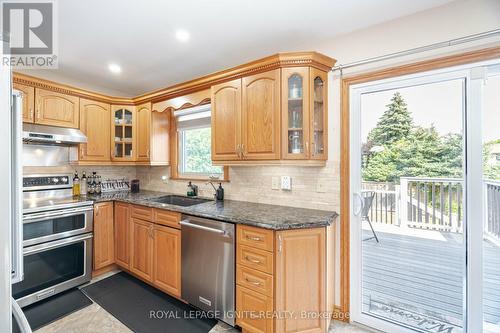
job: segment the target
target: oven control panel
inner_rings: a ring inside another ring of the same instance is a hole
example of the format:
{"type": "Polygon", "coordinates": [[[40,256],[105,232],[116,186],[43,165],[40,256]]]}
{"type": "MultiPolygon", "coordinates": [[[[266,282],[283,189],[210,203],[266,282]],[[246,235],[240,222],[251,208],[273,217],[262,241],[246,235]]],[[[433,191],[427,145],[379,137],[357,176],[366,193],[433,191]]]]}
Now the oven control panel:
{"type": "Polygon", "coordinates": [[[72,180],[70,175],[42,175],[38,176],[29,176],[23,177],[23,189],[30,188],[55,188],[68,187],[72,186],[72,180]]]}

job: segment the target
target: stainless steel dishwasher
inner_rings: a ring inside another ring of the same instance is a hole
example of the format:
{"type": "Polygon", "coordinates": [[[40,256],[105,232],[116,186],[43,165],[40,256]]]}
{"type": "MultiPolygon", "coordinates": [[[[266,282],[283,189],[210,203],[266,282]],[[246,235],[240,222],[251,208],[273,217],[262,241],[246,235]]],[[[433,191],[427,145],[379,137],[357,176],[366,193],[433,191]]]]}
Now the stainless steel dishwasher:
{"type": "Polygon", "coordinates": [[[184,214],[180,223],[182,235],[181,245],[182,267],[182,298],[189,303],[205,311],[210,311],[210,314],[234,327],[235,289],[235,228],[234,224],[190,216],[184,214]]]}

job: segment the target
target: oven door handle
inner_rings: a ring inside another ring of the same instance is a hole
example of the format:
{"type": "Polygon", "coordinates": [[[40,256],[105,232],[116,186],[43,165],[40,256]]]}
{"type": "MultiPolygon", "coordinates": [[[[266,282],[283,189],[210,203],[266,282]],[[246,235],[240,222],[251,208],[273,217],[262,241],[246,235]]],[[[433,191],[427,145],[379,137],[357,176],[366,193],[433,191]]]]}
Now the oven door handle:
{"type": "Polygon", "coordinates": [[[58,217],[66,217],[76,215],[80,213],[91,211],[94,209],[91,205],[90,207],[82,208],[67,209],[59,211],[47,212],[32,214],[24,215],[23,220],[24,223],[28,223],[33,222],[36,220],[41,220],[49,218],[58,217]]]}
{"type": "Polygon", "coordinates": [[[40,252],[57,248],[67,245],[75,243],[92,238],[93,238],[93,234],[86,234],[67,238],[46,243],[35,245],[30,247],[24,248],[23,254],[26,256],[27,255],[35,254],[40,252]]]}

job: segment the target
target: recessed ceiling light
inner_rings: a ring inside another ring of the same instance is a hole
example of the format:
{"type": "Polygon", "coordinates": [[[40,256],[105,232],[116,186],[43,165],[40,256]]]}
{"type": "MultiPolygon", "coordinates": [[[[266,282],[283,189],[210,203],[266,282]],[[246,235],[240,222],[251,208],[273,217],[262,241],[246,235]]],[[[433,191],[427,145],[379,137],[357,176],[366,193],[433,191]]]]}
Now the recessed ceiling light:
{"type": "Polygon", "coordinates": [[[178,40],[182,42],[187,42],[189,40],[190,36],[189,32],[185,30],[180,29],[176,31],[175,35],[177,39],[178,40]]]}
{"type": "Polygon", "coordinates": [[[120,66],[116,64],[112,63],[108,65],[108,68],[112,73],[117,74],[121,73],[122,70],[120,66]]]}

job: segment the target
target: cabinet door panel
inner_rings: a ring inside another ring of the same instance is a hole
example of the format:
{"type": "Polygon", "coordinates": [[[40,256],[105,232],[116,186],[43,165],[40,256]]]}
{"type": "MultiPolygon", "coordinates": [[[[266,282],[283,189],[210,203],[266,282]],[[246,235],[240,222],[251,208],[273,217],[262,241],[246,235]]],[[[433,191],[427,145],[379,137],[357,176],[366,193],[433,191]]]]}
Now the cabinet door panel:
{"type": "MultiPolygon", "coordinates": [[[[241,327],[248,332],[261,333],[273,333],[273,318],[266,318],[265,314],[271,314],[273,310],[273,298],[261,294],[240,286],[236,287],[236,308],[240,316],[236,318],[236,323],[241,327]]],[[[277,332],[281,332],[278,329],[277,332]]]]}
{"type": "Polygon", "coordinates": [[[110,113],[110,106],[111,105],[84,99],[80,99],[80,129],[87,137],[87,143],[80,145],[79,159],[86,161],[110,161],[110,145],[106,143],[110,141],[110,129],[109,125],[110,113]]]}
{"type": "Polygon", "coordinates": [[[151,103],[145,103],[145,104],[138,106],[136,111],[137,115],[137,161],[150,161],[150,141],[151,119],[151,103]]]}
{"type": "Polygon", "coordinates": [[[310,79],[312,87],[310,102],[310,138],[311,144],[310,159],[327,160],[328,150],[328,134],[327,130],[328,126],[327,97],[328,92],[327,87],[327,74],[314,68],[310,68],[310,79]]]}
{"type": "Polygon", "coordinates": [[[79,97],[72,96],[37,88],[35,91],[36,106],[35,123],[64,127],[79,128],[79,97]]]}
{"type": "Polygon", "coordinates": [[[242,129],[243,159],[266,159],[271,160],[280,159],[280,128],[281,124],[280,119],[280,69],[271,71],[243,78],[242,101],[242,129]]]}
{"type": "Polygon", "coordinates": [[[94,214],[94,237],[93,241],[94,247],[94,270],[100,269],[114,263],[114,230],[113,207],[113,202],[107,202],[105,203],[99,203],[95,205],[94,214]]]}
{"type": "Polygon", "coordinates": [[[241,144],[241,79],[237,79],[229,82],[213,86],[211,90],[212,112],[211,120],[212,122],[212,160],[236,160],[240,159],[239,145],[241,144]]]}
{"type": "MultiPolygon", "coordinates": [[[[276,232],[277,247],[275,273],[275,310],[280,313],[299,313],[305,310],[309,311],[313,314],[323,314],[326,308],[326,264],[326,241],[325,228],[308,229],[283,231],[276,232]]],[[[326,332],[326,319],[311,314],[310,318],[297,318],[289,317],[281,319],[276,319],[276,332],[326,332]]]]}
{"type": "Polygon", "coordinates": [[[19,91],[22,95],[22,104],[23,122],[34,123],[34,117],[35,95],[35,88],[30,86],[14,83],[13,86],[14,89],[19,91]]]}
{"type": "Polygon", "coordinates": [[[181,234],[180,230],[156,225],[154,228],[154,248],[153,253],[154,259],[153,268],[154,266],[153,283],[159,288],[179,298],[181,294],[181,234]]]}
{"type": "Polygon", "coordinates": [[[310,144],[309,139],[309,67],[292,67],[282,69],[282,155],[284,159],[307,159],[309,155],[309,148],[310,144]]]}
{"type": "Polygon", "coordinates": [[[130,264],[130,221],[129,208],[128,204],[125,204],[117,202],[115,205],[114,215],[115,219],[115,260],[117,264],[123,267],[128,269],[130,264]]]}
{"type": "Polygon", "coordinates": [[[153,225],[154,224],[133,218],[131,220],[131,256],[130,271],[144,279],[151,282],[153,273],[153,235],[152,237],[153,229],[153,225]]]}
{"type": "Polygon", "coordinates": [[[136,158],[136,151],[137,141],[136,137],[137,133],[137,123],[136,110],[134,106],[125,106],[111,105],[111,159],[114,161],[134,161],[136,158]]]}

